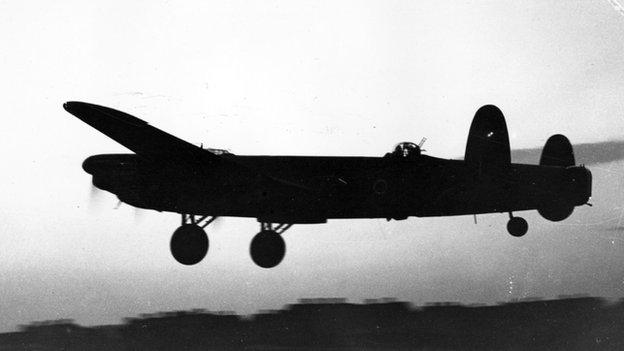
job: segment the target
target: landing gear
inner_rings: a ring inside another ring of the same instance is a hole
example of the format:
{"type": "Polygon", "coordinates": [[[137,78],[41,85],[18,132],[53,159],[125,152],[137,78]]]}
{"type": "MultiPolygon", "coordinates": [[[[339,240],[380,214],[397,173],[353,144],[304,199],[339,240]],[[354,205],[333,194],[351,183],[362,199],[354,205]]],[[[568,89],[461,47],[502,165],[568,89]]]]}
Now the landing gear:
{"type": "Polygon", "coordinates": [[[182,214],[182,225],[173,233],[170,244],[170,249],[173,256],[179,263],[186,265],[193,265],[199,263],[207,254],[209,246],[209,241],[208,237],[203,229],[215,220],[217,217],[187,215],[182,214]]]}
{"type": "Polygon", "coordinates": [[[510,234],[515,237],[520,237],[526,234],[528,230],[528,224],[526,220],[521,217],[514,217],[510,211],[509,213],[510,218],[507,224],[507,229],[510,234]]]}
{"type": "Polygon", "coordinates": [[[253,239],[250,246],[250,255],[255,264],[263,268],[272,268],[278,265],[283,259],[285,255],[286,247],[285,242],[281,235],[283,233],[293,225],[291,224],[279,224],[274,227],[272,223],[267,223],[261,222],[261,230],[253,239]]]}
{"type": "MultiPolygon", "coordinates": [[[[182,214],[182,225],[176,229],[171,238],[170,247],[171,252],[176,261],[185,265],[194,265],[198,263],[206,256],[209,246],[209,241],[204,229],[218,218],[213,216],[199,216],[182,214]]],[[[286,250],[285,242],[281,235],[293,225],[291,224],[277,224],[261,222],[261,230],[253,239],[250,246],[250,251],[251,257],[255,264],[263,268],[272,268],[276,266],[283,260],[286,250]]]]}

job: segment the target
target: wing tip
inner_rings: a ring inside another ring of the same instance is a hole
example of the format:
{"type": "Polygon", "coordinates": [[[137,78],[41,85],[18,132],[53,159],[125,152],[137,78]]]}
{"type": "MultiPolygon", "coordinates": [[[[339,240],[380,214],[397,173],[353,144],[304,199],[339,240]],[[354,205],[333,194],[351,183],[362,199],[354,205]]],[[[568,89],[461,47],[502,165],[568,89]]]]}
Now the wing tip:
{"type": "Polygon", "coordinates": [[[148,125],[147,122],[124,112],[107,107],[94,104],[76,101],[68,101],[63,104],[63,108],[68,112],[78,118],[88,123],[88,119],[92,121],[95,119],[108,118],[119,121],[124,124],[131,125],[137,127],[148,125]]]}
{"type": "Polygon", "coordinates": [[[68,101],[62,104],[63,107],[66,111],[71,113],[72,110],[79,104],[81,104],[81,102],[73,101],[68,101]]]}

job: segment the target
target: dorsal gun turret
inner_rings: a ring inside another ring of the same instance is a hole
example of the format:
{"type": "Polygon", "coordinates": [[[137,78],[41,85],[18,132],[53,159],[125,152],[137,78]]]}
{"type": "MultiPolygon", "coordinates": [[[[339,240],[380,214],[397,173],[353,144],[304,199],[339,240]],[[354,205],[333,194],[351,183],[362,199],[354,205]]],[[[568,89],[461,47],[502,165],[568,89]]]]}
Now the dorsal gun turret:
{"type": "Polygon", "coordinates": [[[397,158],[408,159],[413,159],[418,157],[421,155],[422,151],[420,146],[412,142],[400,142],[395,148],[391,155],[397,158]]]}

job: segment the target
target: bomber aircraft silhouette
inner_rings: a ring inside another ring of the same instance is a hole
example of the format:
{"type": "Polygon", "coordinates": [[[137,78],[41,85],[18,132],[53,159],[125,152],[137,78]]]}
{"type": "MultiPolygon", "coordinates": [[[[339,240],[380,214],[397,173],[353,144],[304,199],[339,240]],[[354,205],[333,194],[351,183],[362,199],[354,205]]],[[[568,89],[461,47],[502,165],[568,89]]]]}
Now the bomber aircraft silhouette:
{"type": "Polygon", "coordinates": [[[252,260],[261,267],[270,268],[279,264],[285,256],[285,242],[281,235],[294,224],[324,223],[331,219],[362,218],[379,218],[402,220],[411,216],[422,217],[509,213],[507,229],[512,236],[522,237],[529,228],[525,219],[513,215],[513,211],[536,210],[549,221],[561,221],[570,216],[576,206],[587,204],[591,195],[592,173],[582,165],[576,167],[572,146],[565,136],[557,134],[547,140],[538,165],[511,164],[509,139],[505,120],[501,111],[493,105],[485,105],[477,111],[471,124],[464,160],[442,159],[423,154],[422,145],[404,141],[382,157],[260,156],[243,156],[216,149],[204,149],[166,133],[133,116],[110,108],[82,102],[67,102],[63,106],[68,112],[134,152],[127,154],[105,154],[90,156],[83,163],[82,168],[92,176],[93,185],[117,195],[120,201],[141,208],[181,213],[181,225],[172,235],[170,246],[173,257],[182,264],[192,265],[201,261],[208,252],[209,241],[204,229],[218,217],[227,216],[256,218],[260,224],[260,232],[251,240],[250,251],[252,260]]]}

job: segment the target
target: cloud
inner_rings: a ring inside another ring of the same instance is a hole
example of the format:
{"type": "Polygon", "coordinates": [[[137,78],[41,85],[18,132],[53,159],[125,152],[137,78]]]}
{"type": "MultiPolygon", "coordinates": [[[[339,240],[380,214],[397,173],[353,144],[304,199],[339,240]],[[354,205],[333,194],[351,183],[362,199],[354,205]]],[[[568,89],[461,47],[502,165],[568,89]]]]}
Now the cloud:
{"type": "MultiPolygon", "coordinates": [[[[576,162],[578,164],[592,165],[617,161],[624,159],[624,140],[607,141],[592,143],[573,144],[576,162]]],[[[512,150],[511,154],[513,163],[538,164],[540,156],[542,151],[542,147],[536,148],[512,150]]]]}

